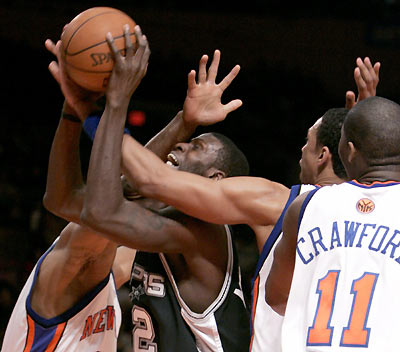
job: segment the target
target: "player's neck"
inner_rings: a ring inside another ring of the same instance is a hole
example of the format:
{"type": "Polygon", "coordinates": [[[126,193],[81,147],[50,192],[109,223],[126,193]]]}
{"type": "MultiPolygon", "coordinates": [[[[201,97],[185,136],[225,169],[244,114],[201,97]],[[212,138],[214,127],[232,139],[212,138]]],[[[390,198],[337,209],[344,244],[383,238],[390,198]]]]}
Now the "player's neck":
{"type": "Polygon", "coordinates": [[[343,179],[334,174],[330,175],[321,175],[318,177],[317,178],[315,184],[318,185],[323,186],[335,184],[339,184],[344,182],[347,181],[343,179]]]}
{"type": "Polygon", "coordinates": [[[375,182],[380,182],[393,181],[400,182],[400,174],[399,170],[393,169],[387,170],[387,169],[382,172],[382,170],[374,170],[370,172],[367,172],[356,178],[358,182],[366,184],[369,184],[375,182]]]}

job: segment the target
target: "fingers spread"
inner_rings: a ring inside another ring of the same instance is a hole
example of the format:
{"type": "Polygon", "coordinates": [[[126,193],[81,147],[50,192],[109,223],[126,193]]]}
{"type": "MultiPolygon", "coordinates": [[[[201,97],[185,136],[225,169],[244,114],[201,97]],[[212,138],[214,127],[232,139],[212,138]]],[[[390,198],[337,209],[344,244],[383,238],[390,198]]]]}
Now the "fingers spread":
{"type": "Polygon", "coordinates": [[[239,108],[243,104],[241,100],[239,99],[237,99],[232,101],[227,104],[224,105],[224,109],[227,114],[239,108]]]}
{"type": "Polygon", "coordinates": [[[196,86],[196,82],[195,78],[196,76],[196,72],[197,71],[191,70],[188,75],[188,89],[191,90],[189,89],[194,89],[196,86]]]}
{"type": "Polygon", "coordinates": [[[203,55],[200,60],[199,66],[198,83],[205,83],[207,79],[206,65],[208,60],[208,56],[207,55],[203,55]]]}
{"type": "Polygon", "coordinates": [[[128,24],[125,24],[123,29],[124,29],[125,47],[126,51],[125,56],[128,58],[133,56],[134,52],[134,46],[133,46],[130,34],[130,29],[128,24]]]}
{"type": "Polygon", "coordinates": [[[345,101],[346,99],[345,106],[347,109],[351,109],[355,104],[355,93],[352,91],[347,91],[346,94],[345,101]]]}
{"type": "Polygon", "coordinates": [[[114,41],[114,39],[111,33],[109,31],[106,35],[106,40],[108,44],[112,55],[114,60],[117,62],[120,62],[121,60],[121,55],[119,55],[117,46],[116,45],[114,41]]]}
{"type": "Polygon", "coordinates": [[[228,86],[229,86],[238,74],[240,70],[240,66],[238,65],[236,65],[225,78],[221,81],[219,85],[223,92],[228,86]]]}
{"type": "Polygon", "coordinates": [[[47,50],[51,52],[52,54],[56,55],[56,46],[53,41],[52,41],[49,39],[48,38],[45,42],[45,46],[47,50]]]}
{"type": "Polygon", "coordinates": [[[215,50],[214,54],[213,59],[210,66],[208,71],[207,80],[213,83],[215,82],[218,71],[218,69],[220,61],[220,52],[219,50],[215,50]]]}
{"type": "Polygon", "coordinates": [[[56,81],[60,84],[60,74],[59,67],[57,63],[58,62],[53,61],[49,64],[48,68],[50,72],[56,81]]]}

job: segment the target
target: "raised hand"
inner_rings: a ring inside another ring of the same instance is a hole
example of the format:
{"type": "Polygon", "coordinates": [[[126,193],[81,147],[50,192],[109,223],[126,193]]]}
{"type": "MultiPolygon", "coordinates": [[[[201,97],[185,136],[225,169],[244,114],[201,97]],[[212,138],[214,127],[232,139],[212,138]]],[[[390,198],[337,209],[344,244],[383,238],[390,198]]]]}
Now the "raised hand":
{"type": "Polygon", "coordinates": [[[58,60],[50,62],[48,69],[56,81],[57,81],[64,96],[69,109],[72,109],[76,116],[80,118],[82,121],[94,110],[95,102],[102,94],[88,91],[78,85],[71,80],[66,71],[64,60],[62,59],[61,46],[61,41],[59,40],[56,44],[48,38],[45,42],[46,49],[54,55],[58,60]]]}
{"type": "Polygon", "coordinates": [[[229,113],[237,109],[242,105],[242,101],[238,99],[231,101],[225,105],[221,103],[221,98],[224,91],[231,83],[240,71],[240,66],[236,65],[224,79],[217,85],[216,80],[221,55],[219,50],[215,50],[212,62],[207,73],[206,66],[208,59],[207,55],[202,56],[199,64],[198,81],[196,84],[196,71],[192,70],[188,76],[188,86],[187,95],[184,103],[183,112],[183,118],[186,123],[196,126],[200,125],[207,126],[224,120],[229,113]]]}
{"type": "Polygon", "coordinates": [[[130,37],[129,25],[124,25],[125,49],[125,57],[121,54],[115,44],[111,33],[107,33],[106,38],[115,62],[112,73],[110,77],[106,92],[107,104],[110,104],[116,107],[122,104],[128,104],[131,96],[138,86],[142,79],[146,74],[150,52],[149,45],[146,36],[142,34],[141,30],[139,26],[135,26],[135,33],[137,44],[137,48],[136,52],[130,37]]]}
{"type": "Polygon", "coordinates": [[[368,56],[362,60],[361,58],[357,58],[356,62],[357,66],[354,71],[354,77],[358,90],[358,95],[357,100],[353,91],[346,92],[346,102],[345,107],[350,109],[358,102],[368,97],[376,95],[376,88],[379,82],[379,77],[380,63],[376,62],[373,66],[368,56]]]}

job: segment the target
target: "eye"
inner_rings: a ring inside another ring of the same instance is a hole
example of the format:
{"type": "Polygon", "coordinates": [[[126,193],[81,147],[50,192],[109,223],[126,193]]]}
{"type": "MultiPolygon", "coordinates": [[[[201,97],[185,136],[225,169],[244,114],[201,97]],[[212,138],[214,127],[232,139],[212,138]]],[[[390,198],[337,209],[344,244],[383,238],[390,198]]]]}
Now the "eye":
{"type": "Polygon", "coordinates": [[[201,148],[202,147],[201,143],[197,141],[193,141],[192,146],[193,144],[193,150],[197,150],[201,148]]]}

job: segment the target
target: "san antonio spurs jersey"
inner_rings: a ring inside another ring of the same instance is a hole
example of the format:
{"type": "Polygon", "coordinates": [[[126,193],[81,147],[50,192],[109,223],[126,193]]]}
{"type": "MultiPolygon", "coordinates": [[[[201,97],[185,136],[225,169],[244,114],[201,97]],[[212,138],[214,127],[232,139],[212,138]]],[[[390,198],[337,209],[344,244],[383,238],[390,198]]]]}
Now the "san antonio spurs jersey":
{"type": "Polygon", "coordinates": [[[131,286],[133,333],[133,352],[141,351],[164,352],[175,351],[196,352],[200,351],[209,352],[231,352],[248,351],[249,341],[249,317],[244,303],[243,294],[240,284],[240,277],[237,257],[231,239],[229,227],[226,225],[229,256],[225,279],[219,295],[211,305],[201,314],[192,312],[182,299],[172,273],[163,254],[141,252],[137,252],[132,271],[131,286]]]}

